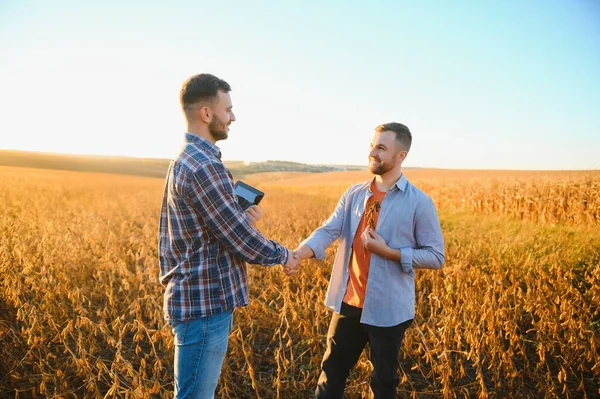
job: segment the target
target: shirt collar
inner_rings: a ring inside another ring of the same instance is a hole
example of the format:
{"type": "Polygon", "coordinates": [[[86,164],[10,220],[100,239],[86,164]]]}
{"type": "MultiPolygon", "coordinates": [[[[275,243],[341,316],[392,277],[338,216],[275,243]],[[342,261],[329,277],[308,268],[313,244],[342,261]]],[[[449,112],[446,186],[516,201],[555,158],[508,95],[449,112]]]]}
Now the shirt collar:
{"type": "Polygon", "coordinates": [[[185,142],[187,143],[194,144],[203,149],[214,155],[221,160],[221,152],[218,146],[213,144],[206,139],[192,133],[186,132],[185,135],[185,142]]]}
{"type": "Polygon", "coordinates": [[[398,189],[404,192],[408,183],[407,179],[404,173],[402,173],[401,177],[397,181],[395,184],[398,189]]]}
{"type": "MultiPolygon", "coordinates": [[[[401,177],[398,179],[394,185],[401,191],[405,191],[408,181],[404,173],[402,173],[401,177]]],[[[369,183],[367,187],[368,191],[372,193],[371,186],[371,185],[374,181],[375,177],[373,177],[369,183]]]]}

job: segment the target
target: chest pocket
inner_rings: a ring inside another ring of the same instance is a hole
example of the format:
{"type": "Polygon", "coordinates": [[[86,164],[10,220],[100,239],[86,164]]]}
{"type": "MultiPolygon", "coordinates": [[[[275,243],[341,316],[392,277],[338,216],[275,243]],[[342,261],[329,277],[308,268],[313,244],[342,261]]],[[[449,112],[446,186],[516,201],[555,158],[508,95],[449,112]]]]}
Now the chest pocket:
{"type": "Polygon", "coordinates": [[[408,206],[405,202],[400,199],[395,199],[392,201],[386,202],[379,215],[378,231],[390,246],[401,246],[412,245],[414,240],[414,221],[415,211],[414,207],[408,206]]]}

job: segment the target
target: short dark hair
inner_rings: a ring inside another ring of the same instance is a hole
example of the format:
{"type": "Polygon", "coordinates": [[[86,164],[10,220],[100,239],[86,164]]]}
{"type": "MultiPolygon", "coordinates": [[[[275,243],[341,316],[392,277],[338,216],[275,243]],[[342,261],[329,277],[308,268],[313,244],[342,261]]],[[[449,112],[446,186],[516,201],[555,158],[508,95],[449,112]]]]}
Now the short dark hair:
{"type": "Polygon", "coordinates": [[[407,126],[400,123],[394,122],[382,124],[376,127],[375,131],[379,133],[386,131],[390,131],[394,132],[396,136],[396,140],[406,148],[406,151],[409,151],[411,146],[412,140],[412,136],[410,131],[407,126]]]}
{"type": "Polygon", "coordinates": [[[182,109],[186,111],[188,107],[200,101],[212,101],[217,97],[218,91],[222,91],[227,92],[231,91],[230,85],[225,81],[211,74],[205,73],[190,76],[183,84],[180,91],[180,101],[182,109]]]}

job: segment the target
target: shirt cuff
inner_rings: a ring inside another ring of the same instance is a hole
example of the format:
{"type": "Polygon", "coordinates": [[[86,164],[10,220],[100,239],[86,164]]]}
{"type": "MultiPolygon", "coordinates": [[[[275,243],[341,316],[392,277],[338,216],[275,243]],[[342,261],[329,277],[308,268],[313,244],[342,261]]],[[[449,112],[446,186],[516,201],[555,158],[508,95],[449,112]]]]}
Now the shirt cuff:
{"type": "Polygon", "coordinates": [[[407,248],[402,248],[400,249],[401,255],[401,265],[403,272],[408,273],[414,272],[413,271],[413,248],[409,247],[405,247],[407,248]]]}
{"type": "Polygon", "coordinates": [[[285,265],[288,261],[290,255],[291,257],[291,254],[289,250],[286,247],[282,246],[280,247],[281,253],[281,265],[285,265]]]}

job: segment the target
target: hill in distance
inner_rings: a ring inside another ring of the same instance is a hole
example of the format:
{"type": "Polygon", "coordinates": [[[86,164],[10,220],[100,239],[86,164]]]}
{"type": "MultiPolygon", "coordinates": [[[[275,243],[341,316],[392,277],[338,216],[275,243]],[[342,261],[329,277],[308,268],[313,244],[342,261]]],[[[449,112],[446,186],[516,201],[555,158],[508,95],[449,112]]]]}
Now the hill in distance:
{"type": "MultiPolygon", "coordinates": [[[[0,150],[0,165],[7,166],[65,170],[102,173],[109,173],[164,178],[170,161],[169,159],[87,155],[77,155],[7,150],[0,150]]],[[[270,160],[263,162],[223,161],[237,180],[238,179],[250,174],[269,172],[294,172],[317,173],[351,170],[363,170],[366,166],[350,165],[314,165],[285,161],[270,160]]]]}

